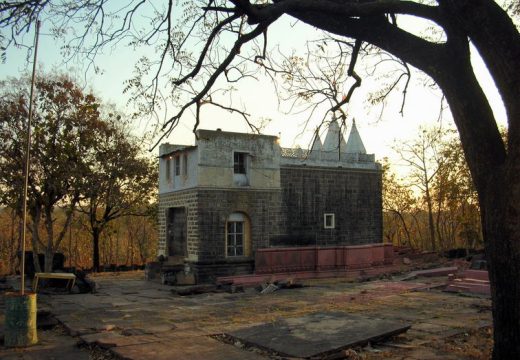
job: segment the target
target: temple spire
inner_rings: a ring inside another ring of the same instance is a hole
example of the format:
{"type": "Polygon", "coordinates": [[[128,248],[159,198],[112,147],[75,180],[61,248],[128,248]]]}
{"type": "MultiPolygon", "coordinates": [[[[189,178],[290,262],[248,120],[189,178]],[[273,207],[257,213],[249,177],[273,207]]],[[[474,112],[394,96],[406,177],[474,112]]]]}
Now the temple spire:
{"type": "Polygon", "coordinates": [[[312,144],[312,146],[309,153],[309,158],[315,159],[319,159],[321,155],[321,153],[323,146],[319,135],[316,131],[316,135],[312,144]]]}
{"type": "Polygon", "coordinates": [[[356,126],[355,119],[353,119],[353,123],[349,136],[346,146],[345,151],[347,153],[355,153],[366,154],[366,150],[363,143],[356,126]]]}
{"type": "Polygon", "coordinates": [[[323,151],[330,152],[334,151],[338,151],[344,152],[346,148],[346,144],[339,125],[337,119],[334,118],[329,125],[328,131],[323,144],[323,151]]]}

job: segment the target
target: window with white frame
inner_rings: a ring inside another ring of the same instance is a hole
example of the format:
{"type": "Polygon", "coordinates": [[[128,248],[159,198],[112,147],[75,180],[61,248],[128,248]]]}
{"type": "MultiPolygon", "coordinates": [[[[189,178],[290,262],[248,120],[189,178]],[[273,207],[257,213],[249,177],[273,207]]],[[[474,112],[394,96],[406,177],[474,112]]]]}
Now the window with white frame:
{"type": "Polygon", "coordinates": [[[327,229],[334,229],[335,227],[335,214],[333,213],[325,213],[324,216],[324,228],[327,229]]]}
{"type": "Polygon", "coordinates": [[[227,225],[227,256],[244,256],[244,222],[240,221],[229,221],[227,225]]]}
{"type": "Polygon", "coordinates": [[[249,220],[245,214],[241,213],[232,213],[228,218],[226,224],[226,256],[229,257],[250,256],[249,220]]]}

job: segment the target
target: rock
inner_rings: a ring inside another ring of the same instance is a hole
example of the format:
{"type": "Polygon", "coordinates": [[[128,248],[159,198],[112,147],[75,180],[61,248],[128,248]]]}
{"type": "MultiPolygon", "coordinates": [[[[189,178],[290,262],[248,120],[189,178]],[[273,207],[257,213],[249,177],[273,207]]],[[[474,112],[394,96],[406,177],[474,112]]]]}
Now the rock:
{"type": "Polygon", "coordinates": [[[161,284],[164,285],[174,285],[176,282],[176,276],[174,272],[165,272],[161,274],[161,284]]]}
{"type": "Polygon", "coordinates": [[[261,291],[261,294],[267,294],[272,293],[278,290],[279,289],[276,285],[271,283],[261,291]]]}
{"type": "Polygon", "coordinates": [[[403,264],[408,265],[410,265],[412,261],[408,258],[406,257],[405,256],[402,260],[403,264]]]}

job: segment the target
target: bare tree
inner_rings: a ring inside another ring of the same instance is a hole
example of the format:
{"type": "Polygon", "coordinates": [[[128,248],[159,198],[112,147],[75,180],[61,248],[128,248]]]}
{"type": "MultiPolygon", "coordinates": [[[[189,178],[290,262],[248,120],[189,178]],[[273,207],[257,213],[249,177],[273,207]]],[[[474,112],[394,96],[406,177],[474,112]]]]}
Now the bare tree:
{"type": "MultiPolygon", "coordinates": [[[[387,159],[384,160],[383,167],[383,209],[385,212],[393,214],[398,220],[406,238],[405,245],[414,247],[415,242],[412,238],[408,219],[414,211],[415,201],[412,190],[398,179],[395,173],[391,169],[387,159]]],[[[397,239],[400,246],[402,243],[400,237],[397,239]]],[[[385,223],[383,228],[386,228],[391,224],[385,223]]]]}
{"type": "MultiPolygon", "coordinates": [[[[433,185],[436,177],[443,165],[444,160],[440,153],[441,140],[442,132],[438,129],[435,128],[431,129],[422,129],[418,137],[411,141],[394,145],[394,150],[399,155],[401,160],[411,169],[408,175],[410,185],[416,187],[421,193],[426,204],[428,219],[429,238],[432,250],[436,251],[437,246],[436,227],[434,219],[435,206],[434,201],[433,185]]],[[[438,215],[442,210],[438,207],[436,211],[438,215]]]]}

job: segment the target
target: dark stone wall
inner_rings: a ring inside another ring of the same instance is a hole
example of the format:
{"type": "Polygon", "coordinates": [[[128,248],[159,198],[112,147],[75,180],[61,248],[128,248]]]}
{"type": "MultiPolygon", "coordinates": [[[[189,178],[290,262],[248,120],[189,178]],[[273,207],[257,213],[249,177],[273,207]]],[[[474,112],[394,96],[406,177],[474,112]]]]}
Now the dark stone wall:
{"type": "Polygon", "coordinates": [[[188,254],[197,252],[198,248],[197,209],[197,201],[198,191],[195,189],[189,189],[180,191],[167,193],[159,195],[159,206],[158,215],[159,235],[158,252],[167,255],[168,252],[166,240],[167,236],[166,232],[167,222],[167,216],[169,208],[181,207],[185,209],[186,213],[187,229],[187,248],[188,254]]]}
{"type": "Polygon", "coordinates": [[[371,170],[335,168],[326,168],[295,166],[295,167],[281,167],[282,208],[287,211],[287,235],[273,241],[271,245],[288,246],[295,246],[315,244],[323,246],[365,244],[382,242],[382,189],[381,170],[371,170]],[[324,213],[335,213],[335,229],[324,229],[324,213]]]}
{"type": "Polygon", "coordinates": [[[197,253],[199,261],[225,259],[225,232],[226,220],[231,213],[238,212],[246,214],[250,221],[251,247],[251,258],[254,258],[254,249],[269,247],[270,238],[279,236],[282,230],[283,218],[281,211],[281,190],[256,190],[255,189],[199,189],[198,194],[197,214],[198,218],[199,248],[197,253]]]}

